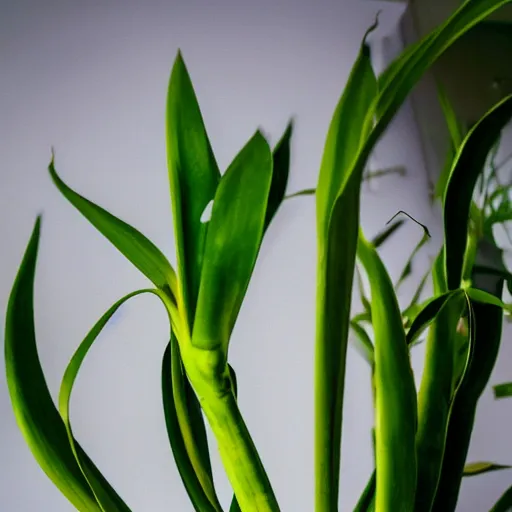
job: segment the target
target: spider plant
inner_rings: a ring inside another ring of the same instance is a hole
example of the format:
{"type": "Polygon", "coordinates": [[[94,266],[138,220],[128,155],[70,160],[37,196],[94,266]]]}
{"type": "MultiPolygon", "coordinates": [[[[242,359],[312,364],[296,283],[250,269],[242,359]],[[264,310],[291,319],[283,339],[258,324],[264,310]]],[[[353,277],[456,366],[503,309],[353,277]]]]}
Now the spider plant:
{"type": "MultiPolygon", "coordinates": [[[[372,284],[367,306],[374,337],[366,347],[372,360],[375,407],[375,472],[357,509],[384,512],[454,509],[465,458],[466,439],[453,435],[457,428],[469,434],[477,395],[489,366],[480,356],[482,341],[476,324],[498,345],[504,306],[497,286],[491,293],[465,278],[465,270],[471,261],[467,247],[469,211],[474,188],[486,156],[512,114],[512,97],[507,97],[487,113],[462,141],[451,167],[444,196],[445,243],[434,267],[435,295],[420,308],[410,312],[406,328],[394,286],[376,249],[379,240],[367,241],[359,222],[361,184],[369,155],[413,87],[435,60],[469,29],[509,1],[505,0],[466,0],[448,20],[415,45],[411,46],[378,77],[374,73],[366,37],[376,26],[369,28],[329,127],[316,190],[318,261],[315,409],[315,511],[332,512],[338,509],[341,434],[347,341],[355,323],[351,317],[351,297],[357,258],[372,284]],[[424,381],[417,396],[409,360],[409,346],[432,323],[424,381]],[[452,356],[460,351],[453,334],[461,318],[468,318],[468,334],[461,364],[452,356]]],[[[169,343],[162,357],[162,400],[171,449],[193,509],[202,512],[222,512],[214,484],[203,417],[203,413],[215,437],[227,476],[235,492],[229,511],[275,512],[281,509],[237,403],[235,370],[228,363],[231,337],[265,233],[284,198],[288,179],[292,123],[272,150],[260,130],[253,135],[222,174],[218,168],[184,58],[178,53],[171,73],[167,97],[166,120],[169,181],[177,251],[175,269],[157,247],[140,232],[74,191],[58,175],[53,155],[49,167],[49,175],[61,194],[149,279],[153,286],[127,294],[112,306],[91,329],[74,354],[64,374],[56,407],[48,390],[37,352],[33,313],[33,287],[41,225],[38,217],[11,293],[6,320],[5,347],[7,378],[15,417],[29,447],[45,473],[79,511],[110,512],[131,510],[76,441],[69,418],[69,406],[75,378],[99,333],[120,306],[134,296],[150,292],[161,301],[170,324],[169,343]],[[213,201],[210,218],[204,215],[213,201]]]]}

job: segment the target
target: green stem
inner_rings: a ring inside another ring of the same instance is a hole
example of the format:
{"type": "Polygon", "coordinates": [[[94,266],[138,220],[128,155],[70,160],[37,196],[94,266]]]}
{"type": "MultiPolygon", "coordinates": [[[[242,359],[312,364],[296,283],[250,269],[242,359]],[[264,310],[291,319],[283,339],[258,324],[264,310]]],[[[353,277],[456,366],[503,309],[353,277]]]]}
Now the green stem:
{"type": "Polygon", "coordinates": [[[279,507],[269,480],[254,444],[237,405],[236,399],[229,385],[225,393],[203,395],[199,393],[200,402],[218,443],[219,451],[228,477],[232,486],[240,508],[244,512],[279,512],[279,507]]]}

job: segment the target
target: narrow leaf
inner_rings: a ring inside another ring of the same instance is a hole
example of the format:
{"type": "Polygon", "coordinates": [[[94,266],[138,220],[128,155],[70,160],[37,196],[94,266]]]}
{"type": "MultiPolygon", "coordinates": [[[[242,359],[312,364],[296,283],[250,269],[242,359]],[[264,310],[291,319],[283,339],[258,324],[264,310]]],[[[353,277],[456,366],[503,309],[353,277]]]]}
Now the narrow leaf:
{"type": "Polygon", "coordinates": [[[201,216],[207,205],[213,199],[220,178],[220,174],[204,124],[202,116],[189,74],[180,51],[178,51],[171,74],[168,87],[166,119],[167,157],[177,254],[178,272],[180,279],[181,295],[191,331],[200,283],[205,241],[209,223],[201,223],[201,216]]]}
{"type": "Polygon", "coordinates": [[[459,288],[461,282],[467,241],[467,230],[470,206],[476,182],[484,167],[489,152],[493,146],[502,129],[509,121],[512,116],[512,95],[509,95],[494,107],[471,129],[460,148],[451,171],[446,191],[444,203],[445,255],[446,276],[449,289],[459,288]]]}
{"type": "Polygon", "coordinates": [[[404,219],[399,219],[393,222],[388,221],[388,227],[384,229],[371,239],[371,243],[377,248],[381,247],[387,240],[393,234],[405,223],[404,219]]]}
{"type": "Polygon", "coordinates": [[[137,230],[77,193],[67,186],[58,175],[55,169],[53,156],[48,168],[52,181],[65,198],[99,231],[159,289],[170,289],[172,296],[176,296],[176,276],[174,270],[166,258],[156,246],[141,233],[137,230]]]}
{"type": "Polygon", "coordinates": [[[416,392],[406,339],[397,298],[390,278],[375,248],[365,240],[360,231],[358,247],[358,256],[366,271],[371,287],[372,321],[374,333],[374,353],[375,363],[374,380],[375,384],[376,450],[376,492],[375,505],[377,510],[387,511],[398,510],[413,510],[416,484],[416,468],[415,439],[417,419],[416,392]]]}
{"type": "Polygon", "coordinates": [[[338,504],[341,436],[346,354],[350,322],[351,296],[355,265],[359,219],[360,189],[364,165],[349,176],[353,160],[362,142],[371,128],[371,118],[367,112],[377,93],[376,79],[371,64],[370,51],[365,41],[365,37],[345,89],[339,101],[330,124],[324,149],[316,194],[318,255],[317,274],[317,290],[315,386],[315,448],[316,512],[328,512],[336,509],[338,504]],[[348,177],[348,184],[341,188],[348,177]],[[338,193],[343,197],[336,201],[338,193]]]}
{"type": "Polygon", "coordinates": [[[267,143],[260,132],[256,132],[234,160],[222,178],[216,194],[206,244],[204,262],[192,340],[193,346],[208,350],[221,350],[226,361],[228,342],[244,297],[256,260],[262,239],[267,202],[272,174],[272,162],[270,150],[267,143]]]}
{"type": "Polygon", "coordinates": [[[508,465],[504,465],[498,464],[491,462],[473,462],[465,465],[463,475],[466,477],[479,475],[485,473],[499,470],[508,469],[512,468],[512,466],[508,465]]]}
{"type": "Polygon", "coordinates": [[[366,330],[358,323],[354,321],[350,321],[350,325],[355,335],[355,339],[353,343],[356,349],[369,364],[373,367],[374,361],[374,349],[373,344],[366,330]]]}
{"type": "MultiPolygon", "coordinates": [[[[8,388],[16,420],[25,440],[35,459],[46,474],[76,509],[82,512],[102,512],[94,495],[80,469],[71,450],[64,424],[50,395],[39,360],[36,343],[33,304],[34,280],[40,233],[40,218],[38,218],[34,228],[10,295],[7,308],[5,331],[5,359],[8,388]]],[[[77,449],[85,457],[84,453],[77,445],[77,449]]]]}
{"type": "Polygon", "coordinates": [[[512,485],[504,493],[490,511],[491,512],[510,512],[512,509],[512,485]]]}
{"type": "Polygon", "coordinates": [[[276,146],[272,154],[273,164],[272,179],[268,198],[268,202],[265,219],[265,230],[267,229],[284,199],[288,181],[290,162],[290,141],[293,130],[293,124],[291,120],[282,137],[276,146]]]}
{"type": "Polygon", "coordinates": [[[165,349],[162,364],[162,395],[166,427],[174,458],[185,488],[193,505],[196,512],[216,512],[214,507],[209,500],[202,487],[194,470],[187,452],[179,424],[177,415],[172,386],[171,347],[170,342],[165,349]]]}

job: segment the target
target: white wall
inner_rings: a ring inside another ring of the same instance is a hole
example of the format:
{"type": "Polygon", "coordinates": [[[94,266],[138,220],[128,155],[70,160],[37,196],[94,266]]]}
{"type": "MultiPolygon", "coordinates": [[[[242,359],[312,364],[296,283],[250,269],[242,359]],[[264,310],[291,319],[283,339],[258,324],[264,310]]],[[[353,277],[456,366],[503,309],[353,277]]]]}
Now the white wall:
{"type": "MultiPolygon", "coordinates": [[[[3,322],[8,295],[37,212],[45,212],[36,283],[36,325],[41,359],[51,392],[56,396],[62,374],[74,349],[94,322],[119,296],[147,284],[142,276],[58,194],[45,172],[52,144],[56,149],[56,166],[66,183],[144,232],[174,261],[174,249],[165,159],[163,110],[168,76],[177,48],[181,47],[193,80],[219,164],[223,169],[259,125],[276,142],[291,114],[296,117],[289,191],[314,186],[328,123],[365,31],[379,7],[385,8],[374,42],[391,33],[402,7],[384,2],[336,1],[218,2],[214,5],[199,1],[96,2],[24,1],[4,5],[0,25],[1,113],[0,236],[3,241],[0,280],[0,313],[3,322]]],[[[313,511],[313,366],[315,263],[314,204],[306,198],[285,204],[269,232],[233,336],[230,357],[238,373],[241,407],[284,510],[313,511]]],[[[168,446],[160,399],[160,364],[168,333],[165,317],[156,300],[141,297],[126,305],[95,346],[79,378],[73,398],[72,419],[77,438],[134,511],[191,510],[168,446]]],[[[416,139],[412,111],[406,106],[377,150],[373,162],[376,166],[405,164],[410,172],[406,178],[387,178],[363,195],[363,222],[370,236],[401,208],[428,225],[439,242],[438,215],[429,209],[421,151],[416,139]]],[[[14,422],[4,376],[0,373],[1,454],[0,503],[9,512],[38,510],[67,511],[73,509],[35,464],[14,422]]],[[[356,501],[372,468],[370,432],[372,417],[368,368],[351,349],[348,363],[340,508],[348,511],[356,501]]],[[[507,476],[493,475],[464,486],[461,511],[482,510],[506,484],[507,476]],[[475,487],[485,496],[476,508],[475,487]]],[[[395,277],[421,233],[411,224],[382,253],[395,277]]],[[[476,428],[482,447],[492,441],[494,449],[474,452],[509,463],[504,454],[505,430],[496,435],[498,420],[476,428]]],[[[213,448],[221,501],[228,504],[231,492],[213,448]]],[[[385,52],[397,52],[397,39],[390,37],[385,52]]],[[[421,348],[414,353],[414,367],[420,369],[421,348]]],[[[486,409],[502,415],[509,405],[486,409]]],[[[421,275],[426,257],[418,260],[417,275],[421,275]]],[[[378,43],[375,59],[385,59],[378,43]]]]}

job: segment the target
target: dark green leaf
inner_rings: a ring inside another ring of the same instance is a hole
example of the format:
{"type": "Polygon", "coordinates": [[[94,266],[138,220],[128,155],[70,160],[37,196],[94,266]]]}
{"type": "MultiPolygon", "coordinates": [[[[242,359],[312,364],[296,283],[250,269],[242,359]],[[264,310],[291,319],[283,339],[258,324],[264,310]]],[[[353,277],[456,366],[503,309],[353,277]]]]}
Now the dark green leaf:
{"type": "Polygon", "coordinates": [[[512,94],[501,101],[486,114],[470,131],[461,146],[455,159],[449,178],[444,201],[445,260],[447,283],[449,289],[455,289],[460,286],[463,271],[467,241],[467,231],[470,206],[476,182],[484,167],[489,152],[493,146],[502,129],[509,121],[512,116],[512,94]]]}
{"type": "Polygon", "coordinates": [[[191,330],[199,290],[205,242],[208,228],[208,222],[201,222],[201,217],[208,203],[213,200],[220,177],[220,173],[209,141],[193,86],[181,53],[178,52],[169,81],[166,118],[167,146],[167,156],[178,267],[182,296],[191,330]]]}
{"type": "Polygon", "coordinates": [[[376,482],[376,471],[374,470],[358,502],[355,507],[353,512],[370,512],[371,508],[371,504],[373,503],[375,498],[376,482]]]}
{"type": "MultiPolygon", "coordinates": [[[[76,460],[69,444],[65,426],[50,395],[40,363],[37,350],[35,332],[33,303],[34,281],[40,232],[40,218],[38,218],[12,289],[7,308],[5,332],[5,359],[8,389],[17,423],[31,452],[45,473],[73,505],[81,512],[102,512],[76,460]]],[[[77,451],[92,464],[78,444],[77,451]]]]}
{"type": "Polygon", "coordinates": [[[285,197],[285,193],[288,181],[290,162],[290,140],[293,130],[293,124],[291,120],[282,137],[276,146],[272,154],[273,162],[272,180],[268,197],[268,202],[265,219],[265,230],[267,229],[274,216],[285,197]]]}
{"type": "Polygon", "coordinates": [[[356,349],[369,364],[372,365],[374,364],[374,349],[373,344],[366,330],[358,323],[354,321],[350,321],[350,325],[355,335],[354,345],[356,349]]]}
{"type": "Polygon", "coordinates": [[[131,262],[149,279],[160,289],[170,288],[172,295],[176,296],[176,276],[174,270],[165,257],[155,245],[137,230],[77,193],[67,186],[58,175],[55,169],[53,155],[48,169],[53,182],[66,199],[131,262]]]}
{"type": "Polygon", "coordinates": [[[512,382],[507,382],[509,383],[505,383],[493,386],[494,394],[494,395],[496,399],[509,397],[512,396],[512,382]]]}
{"type": "Polygon", "coordinates": [[[388,227],[381,231],[376,236],[371,239],[371,243],[377,248],[383,245],[388,238],[396,231],[402,226],[405,221],[403,219],[399,219],[393,222],[389,221],[388,223],[388,227]]]}
{"type": "Polygon", "coordinates": [[[174,395],[172,386],[171,345],[168,344],[164,353],[162,365],[162,395],[166,426],[169,439],[175,460],[181,477],[187,492],[196,512],[217,512],[206,495],[200,483],[189,458],[185,445],[179,424],[174,399],[174,395]]]}
{"type": "Polygon", "coordinates": [[[489,512],[511,512],[512,508],[512,485],[504,493],[498,501],[489,512]]]}

